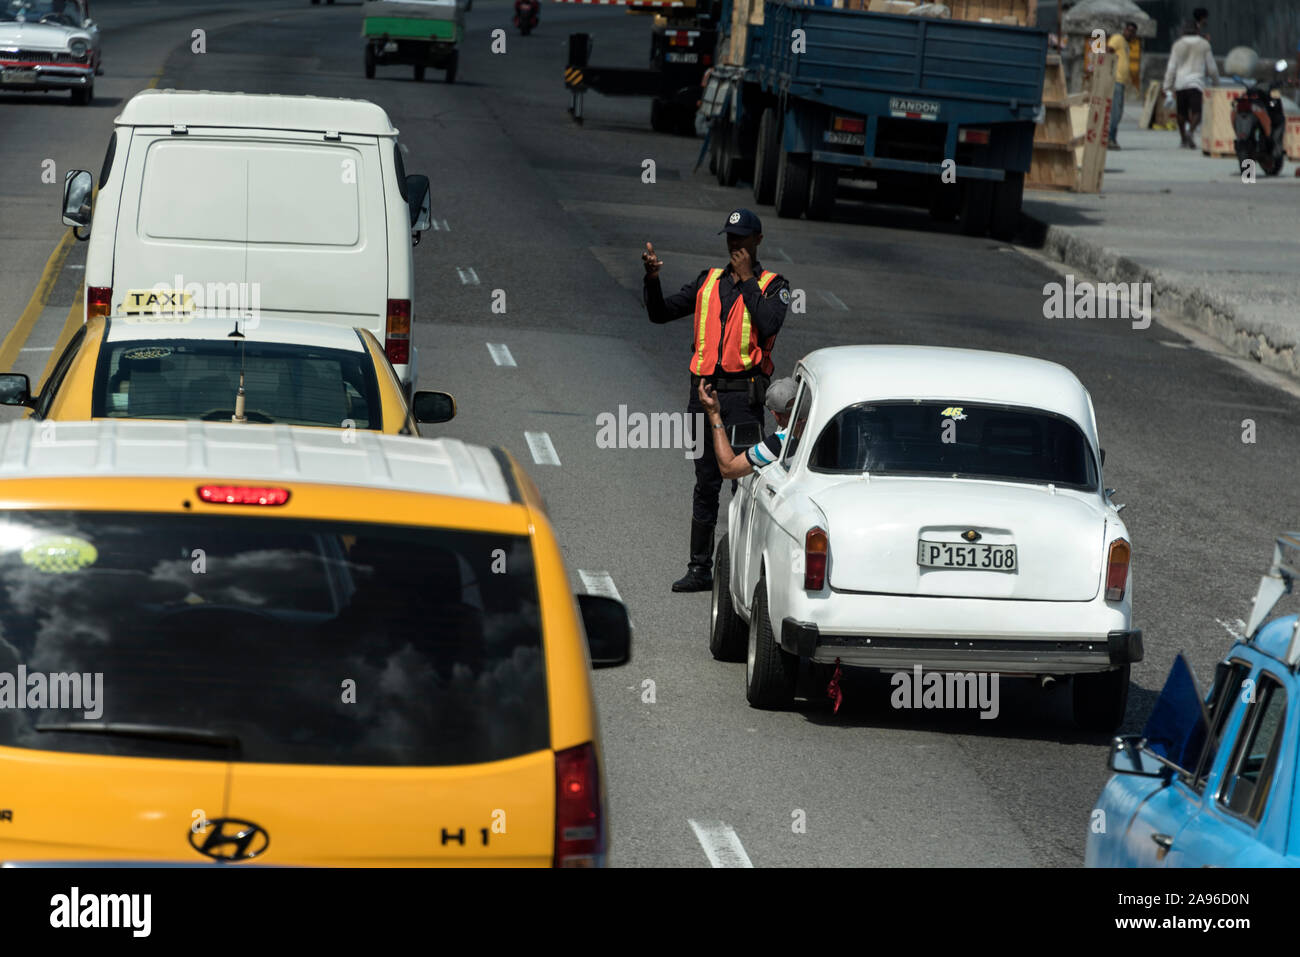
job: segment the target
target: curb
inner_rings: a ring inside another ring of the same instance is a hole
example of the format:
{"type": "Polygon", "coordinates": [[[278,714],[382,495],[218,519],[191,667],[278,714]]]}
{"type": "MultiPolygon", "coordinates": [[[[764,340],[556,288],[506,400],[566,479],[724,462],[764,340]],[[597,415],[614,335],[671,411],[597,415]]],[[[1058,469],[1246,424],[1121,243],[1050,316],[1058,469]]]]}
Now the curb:
{"type": "Polygon", "coordinates": [[[1295,345],[1280,345],[1270,340],[1267,335],[1252,329],[1231,304],[1200,289],[1185,289],[1168,281],[1159,273],[1141,265],[1132,259],[1115,254],[1099,244],[1081,239],[1067,228],[1053,225],[1024,211],[1030,243],[1061,264],[1087,271],[1105,282],[1145,282],[1152,286],[1153,307],[1210,335],[1237,355],[1300,380],[1300,349],[1295,345]]]}

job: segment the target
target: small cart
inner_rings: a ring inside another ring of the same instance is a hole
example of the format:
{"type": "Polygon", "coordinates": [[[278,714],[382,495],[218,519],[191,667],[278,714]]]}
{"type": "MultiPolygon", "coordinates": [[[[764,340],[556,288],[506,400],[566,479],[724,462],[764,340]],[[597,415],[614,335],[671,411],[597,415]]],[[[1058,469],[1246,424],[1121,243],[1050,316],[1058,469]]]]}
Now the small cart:
{"type": "Polygon", "coordinates": [[[446,83],[454,83],[458,61],[458,46],[464,34],[464,13],[472,6],[472,0],[367,0],[363,4],[364,69],[366,78],[374,78],[376,66],[413,65],[415,81],[423,81],[426,68],[445,70],[446,83]]]}

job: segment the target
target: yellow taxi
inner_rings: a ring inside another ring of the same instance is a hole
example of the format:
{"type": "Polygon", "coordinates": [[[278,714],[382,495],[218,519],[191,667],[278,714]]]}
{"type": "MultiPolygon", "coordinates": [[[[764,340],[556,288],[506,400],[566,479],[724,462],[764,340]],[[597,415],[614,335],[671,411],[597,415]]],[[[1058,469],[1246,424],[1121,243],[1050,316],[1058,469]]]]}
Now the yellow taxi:
{"type": "Polygon", "coordinates": [[[241,409],[247,423],[274,423],[419,435],[418,422],[444,422],[455,415],[454,403],[445,393],[415,392],[408,405],[405,391],[382,347],[369,331],[334,322],[275,318],[235,319],[217,314],[138,312],[88,319],[60,354],[38,396],[31,396],[28,377],[11,373],[0,376],[0,403],[30,407],[35,418],[65,421],[124,418],[232,420],[241,409]]]}
{"type": "Polygon", "coordinates": [[[572,594],[558,544],[535,486],[504,449],[359,431],[348,443],[324,429],[178,421],[35,422],[24,418],[0,430],[0,769],[0,861],[4,866],[120,863],[342,866],[602,866],[606,856],[606,792],[590,669],[630,660],[630,627],[623,604],[607,597],[572,594]]]}

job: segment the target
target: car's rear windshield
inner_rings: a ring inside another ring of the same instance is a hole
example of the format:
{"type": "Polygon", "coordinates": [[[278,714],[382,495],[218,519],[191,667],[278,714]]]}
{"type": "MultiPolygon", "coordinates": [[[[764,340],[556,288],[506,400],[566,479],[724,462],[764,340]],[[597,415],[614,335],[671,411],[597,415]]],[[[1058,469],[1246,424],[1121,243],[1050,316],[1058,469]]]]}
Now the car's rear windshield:
{"type": "Polygon", "coordinates": [[[879,402],[853,404],[837,413],[819,435],[809,461],[814,471],[931,474],[1052,484],[1091,490],[1097,487],[1097,470],[1088,443],[1077,426],[1064,417],[1034,409],[938,402],[879,402]]]}
{"type": "Polygon", "coordinates": [[[96,417],[231,420],[243,367],[246,417],[251,422],[382,430],[378,381],[368,353],[300,345],[232,340],[169,339],[110,342],[103,348],[96,372],[91,414],[96,417]]]}
{"type": "Polygon", "coordinates": [[[94,754],[320,765],[443,766],[500,760],[550,747],[544,652],[532,552],[528,537],[435,528],[222,515],[8,510],[0,521],[0,746],[94,754]],[[49,729],[80,722],[122,731],[120,735],[49,729]],[[98,714],[87,717],[95,674],[103,674],[98,714]],[[22,674],[29,688],[24,701],[12,697],[22,674]],[[37,674],[47,697],[37,702],[30,690],[37,674]],[[57,682],[65,697],[50,698],[57,682]]]}

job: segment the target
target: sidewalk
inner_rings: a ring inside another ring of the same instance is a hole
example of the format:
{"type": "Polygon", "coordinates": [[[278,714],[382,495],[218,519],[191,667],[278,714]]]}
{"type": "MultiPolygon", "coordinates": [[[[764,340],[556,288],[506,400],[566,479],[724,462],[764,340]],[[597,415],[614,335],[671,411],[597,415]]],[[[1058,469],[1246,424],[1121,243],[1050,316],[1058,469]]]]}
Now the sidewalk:
{"type": "Polygon", "coordinates": [[[1235,158],[1208,158],[1196,150],[1180,149],[1177,131],[1140,130],[1127,115],[1117,137],[1123,149],[1108,152],[1101,194],[1087,194],[1026,190],[1023,209],[1048,256],[1110,282],[1152,282],[1155,312],[1183,320],[1216,337],[1238,353],[1300,379],[1300,179],[1295,178],[1296,162],[1288,159],[1280,175],[1244,185],[1235,158]]]}

